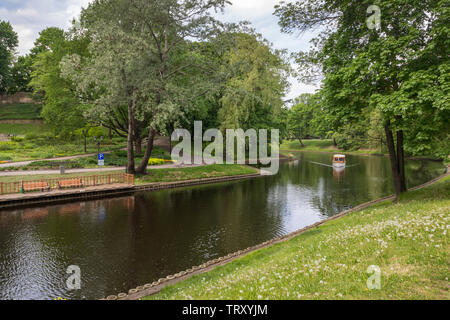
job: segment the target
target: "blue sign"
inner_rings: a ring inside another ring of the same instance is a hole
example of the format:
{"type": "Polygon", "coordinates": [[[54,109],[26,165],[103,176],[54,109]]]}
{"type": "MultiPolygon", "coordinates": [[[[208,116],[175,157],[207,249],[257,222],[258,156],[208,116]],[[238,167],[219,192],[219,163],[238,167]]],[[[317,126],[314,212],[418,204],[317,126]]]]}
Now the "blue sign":
{"type": "Polygon", "coordinates": [[[98,154],[98,166],[104,166],[104,154],[98,154]]]}

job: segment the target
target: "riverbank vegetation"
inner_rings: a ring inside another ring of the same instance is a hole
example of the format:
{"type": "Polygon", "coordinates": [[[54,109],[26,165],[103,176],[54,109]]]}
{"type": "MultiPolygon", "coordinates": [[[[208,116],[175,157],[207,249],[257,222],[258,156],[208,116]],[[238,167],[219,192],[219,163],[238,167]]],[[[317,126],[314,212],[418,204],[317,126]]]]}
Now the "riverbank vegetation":
{"type": "Polygon", "coordinates": [[[161,293],[147,299],[228,299],[232,300],[245,299],[286,299],[290,300],[303,299],[448,299],[448,262],[450,250],[449,236],[450,184],[450,176],[442,181],[420,190],[402,194],[397,204],[387,201],[361,211],[352,213],[340,219],[328,222],[321,226],[306,232],[286,242],[256,251],[207,273],[195,276],[178,284],[163,289],[161,293]],[[379,290],[368,290],[367,281],[372,274],[366,272],[371,265],[381,268],[381,286],[379,290]]]}
{"type": "Polygon", "coordinates": [[[302,140],[303,146],[299,141],[295,140],[289,141],[285,141],[280,147],[280,151],[300,151],[325,152],[335,153],[339,152],[344,152],[348,154],[388,154],[382,150],[370,149],[361,149],[349,151],[335,146],[332,139],[321,139],[323,140],[315,139],[302,140]]]}
{"type": "Polygon", "coordinates": [[[241,165],[214,165],[194,167],[164,169],[152,170],[150,175],[136,175],[136,184],[141,184],[159,182],[170,182],[209,178],[254,174],[259,173],[258,169],[249,166],[241,165]]]}
{"type": "Polygon", "coordinates": [[[316,124],[316,131],[325,130],[322,135],[330,129],[331,135],[342,149],[354,149],[371,144],[384,144],[389,152],[393,179],[397,197],[406,190],[405,167],[405,153],[435,155],[445,160],[450,152],[450,129],[448,124],[450,118],[449,89],[450,59],[448,42],[450,30],[445,26],[450,14],[445,0],[418,0],[405,2],[400,0],[378,1],[376,7],[382,15],[382,21],[375,25],[374,15],[368,18],[368,8],[373,8],[373,2],[369,0],[350,2],[343,0],[325,1],[306,0],[287,3],[283,2],[276,6],[274,14],[280,18],[279,23],[283,32],[290,33],[322,30],[312,43],[310,50],[298,53],[295,58],[300,80],[311,83],[321,79],[322,89],[315,95],[299,101],[300,110],[292,109],[297,120],[293,129],[300,135],[304,136],[310,132],[310,124],[316,124]],[[322,118],[326,126],[322,126],[322,118]]]}

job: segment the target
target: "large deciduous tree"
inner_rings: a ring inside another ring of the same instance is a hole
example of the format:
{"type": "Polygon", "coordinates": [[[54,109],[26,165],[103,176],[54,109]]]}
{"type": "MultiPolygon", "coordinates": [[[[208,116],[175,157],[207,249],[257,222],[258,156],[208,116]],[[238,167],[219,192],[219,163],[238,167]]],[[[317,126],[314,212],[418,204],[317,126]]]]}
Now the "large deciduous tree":
{"type": "Polygon", "coordinates": [[[287,125],[290,135],[298,139],[302,147],[306,147],[304,146],[303,139],[312,134],[311,130],[311,126],[314,115],[314,109],[311,102],[312,94],[303,94],[295,100],[293,107],[290,109],[287,120],[287,125]]]}
{"type": "Polygon", "coordinates": [[[276,13],[280,18],[280,24],[284,32],[305,31],[316,29],[320,31],[309,52],[300,52],[297,57],[303,81],[317,79],[317,65],[324,76],[322,92],[326,109],[338,124],[349,124],[374,111],[380,112],[389,153],[396,195],[406,190],[405,167],[404,163],[405,151],[425,153],[431,153],[434,149],[446,156],[449,152],[448,148],[450,107],[449,99],[450,41],[448,23],[450,16],[450,9],[446,0],[413,0],[409,1],[395,0],[362,0],[358,1],[336,0],[307,0],[290,3],[282,2],[276,9],[276,13]],[[377,26],[374,14],[372,5],[377,5],[381,14],[381,23],[377,26]]]}
{"type": "Polygon", "coordinates": [[[219,114],[222,129],[235,128],[249,129],[272,128],[276,126],[276,119],[280,114],[284,103],[283,98],[288,88],[287,78],[290,70],[284,56],[284,52],[273,49],[270,43],[254,33],[243,33],[230,34],[235,44],[224,56],[222,66],[228,73],[221,101],[221,107],[219,114]]]}
{"type": "Polygon", "coordinates": [[[221,10],[227,2],[226,0],[171,0],[159,1],[137,0],[98,0],[93,2],[82,12],[81,20],[76,32],[86,33],[91,40],[89,60],[73,56],[67,57],[63,63],[66,76],[77,81],[85,103],[91,106],[90,112],[107,123],[121,120],[123,125],[125,118],[128,144],[128,162],[127,169],[129,173],[145,173],[152,150],[155,136],[159,130],[166,130],[168,122],[173,122],[172,115],[189,108],[197,97],[209,93],[212,88],[213,81],[206,81],[207,76],[214,70],[208,67],[208,61],[202,59],[201,48],[195,45],[196,41],[211,39],[220,24],[211,15],[211,10],[221,10]],[[133,142],[142,132],[146,132],[147,140],[146,148],[142,162],[135,169],[133,142]]]}
{"type": "Polygon", "coordinates": [[[42,113],[43,118],[55,132],[62,135],[69,134],[75,130],[83,127],[86,123],[83,114],[82,106],[75,90],[75,85],[69,80],[62,77],[60,63],[63,57],[69,54],[87,55],[87,49],[88,39],[84,38],[71,38],[61,29],[53,27],[42,30],[35,43],[35,47],[31,51],[30,57],[32,64],[31,80],[30,85],[36,94],[42,96],[44,103],[42,113]]]}
{"type": "Polygon", "coordinates": [[[6,93],[8,89],[12,84],[12,80],[11,69],[16,48],[18,44],[18,38],[17,34],[13,29],[10,23],[6,21],[0,21],[0,94],[6,93]]]}

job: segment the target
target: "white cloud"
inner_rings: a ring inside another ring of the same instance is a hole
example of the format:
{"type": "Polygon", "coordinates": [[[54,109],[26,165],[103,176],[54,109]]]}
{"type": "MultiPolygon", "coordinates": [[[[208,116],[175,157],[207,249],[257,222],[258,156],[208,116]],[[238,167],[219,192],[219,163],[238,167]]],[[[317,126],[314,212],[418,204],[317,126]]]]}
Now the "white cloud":
{"type": "MultiPolygon", "coordinates": [[[[19,35],[19,44],[18,53],[22,55],[26,54],[33,46],[36,39],[40,31],[47,27],[55,26],[65,29],[69,27],[73,18],[78,16],[82,7],[86,7],[92,0],[3,0],[0,4],[0,20],[5,20],[10,21],[16,31],[19,35]]],[[[280,0],[232,0],[233,5],[227,7],[223,15],[219,15],[220,19],[229,22],[236,22],[244,20],[250,21],[257,32],[261,34],[268,40],[272,42],[275,48],[280,49],[287,49],[291,52],[296,52],[300,50],[306,50],[309,46],[309,41],[315,34],[305,34],[300,37],[281,33],[278,24],[278,18],[273,15],[274,7],[280,0]]],[[[291,79],[291,90],[287,98],[294,98],[300,94],[306,92],[313,92],[317,87],[299,83],[296,79],[291,79]]]]}
{"type": "MultiPolygon", "coordinates": [[[[310,40],[317,34],[313,33],[305,33],[300,36],[281,33],[277,17],[273,15],[275,5],[279,3],[279,0],[231,0],[233,5],[226,8],[224,14],[221,16],[224,21],[231,22],[236,22],[245,20],[250,21],[257,32],[263,35],[263,37],[272,42],[275,48],[280,49],[286,49],[290,52],[295,52],[307,50],[310,46],[310,40]]],[[[292,78],[290,80],[291,86],[290,90],[285,99],[292,99],[297,97],[303,93],[313,93],[320,87],[317,85],[312,85],[301,83],[297,80],[292,78]]]]}
{"type": "Polygon", "coordinates": [[[19,36],[19,44],[18,53],[22,55],[26,54],[33,47],[34,43],[38,36],[39,32],[47,27],[53,26],[67,29],[70,25],[72,18],[79,15],[81,8],[87,6],[90,0],[10,0],[0,4],[0,19],[9,21],[19,36]]]}

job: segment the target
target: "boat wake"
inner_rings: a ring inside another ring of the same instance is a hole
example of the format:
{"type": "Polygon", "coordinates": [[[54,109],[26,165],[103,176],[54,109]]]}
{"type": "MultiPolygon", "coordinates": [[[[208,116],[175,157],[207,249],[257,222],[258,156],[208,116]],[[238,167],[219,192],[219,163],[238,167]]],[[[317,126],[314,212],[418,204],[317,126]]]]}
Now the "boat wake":
{"type": "MultiPolygon", "coordinates": [[[[316,162],[312,161],[307,161],[314,164],[315,164],[324,166],[334,168],[334,166],[332,165],[316,162]]],[[[343,168],[348,168],[360,165],[358,164],[353,164],[351,165],[347,165],[343,168]]]]}

